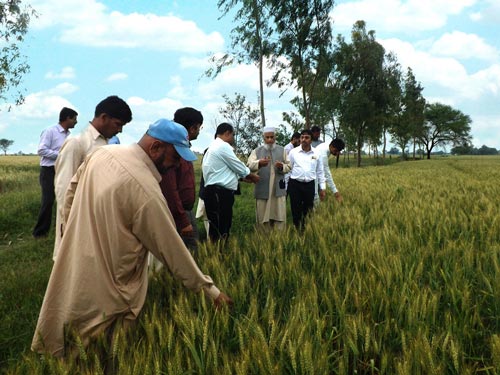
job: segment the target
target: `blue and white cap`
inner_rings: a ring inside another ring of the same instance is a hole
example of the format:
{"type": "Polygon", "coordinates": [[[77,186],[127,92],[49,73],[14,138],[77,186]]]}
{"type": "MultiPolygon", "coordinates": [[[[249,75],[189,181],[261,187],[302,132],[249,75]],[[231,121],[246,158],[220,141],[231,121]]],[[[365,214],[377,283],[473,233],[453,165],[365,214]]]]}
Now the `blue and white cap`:
{"type": "Polygon", "coordinates": [[[146,134],[154,138],[173,145],[181,157],[187,161],[193,161],[198,160],[196,156],[191,150],[187,131],[185,127],[173,121],[165,119],[160,119],[150,125],[146,134]]]}

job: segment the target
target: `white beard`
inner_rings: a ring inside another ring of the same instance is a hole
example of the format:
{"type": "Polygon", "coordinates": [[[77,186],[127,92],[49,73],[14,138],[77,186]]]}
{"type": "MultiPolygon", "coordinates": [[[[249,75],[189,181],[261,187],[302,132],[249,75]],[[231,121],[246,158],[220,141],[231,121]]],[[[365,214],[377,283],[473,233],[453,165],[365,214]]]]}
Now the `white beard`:
{"type": "Polygon", "coordinates": [[[271,144],[266,144],[264,145],[266,149],[267,150],[271,151],[275,149],[276,145],[275,143],[271,144]]]}

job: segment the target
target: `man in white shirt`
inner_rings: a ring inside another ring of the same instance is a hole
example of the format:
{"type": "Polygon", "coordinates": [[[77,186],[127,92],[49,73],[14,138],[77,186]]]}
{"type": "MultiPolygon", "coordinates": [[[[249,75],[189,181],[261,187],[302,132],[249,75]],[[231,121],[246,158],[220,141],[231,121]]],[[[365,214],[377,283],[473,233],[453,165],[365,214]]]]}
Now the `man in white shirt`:
{"type": "MultiPolygon", "coordinates": [[[[319,154],[323,165],[326,184],[334,194],[335,197],[338,202],[342,202],[342,196],[338,190],[335,184],[329,167],[328,158],[330,154],[336,157],[340,155],[345,146],[345,142],[341,139],[337,138],[330,142],[330,144],[322,143],[315,147],[315,151],[319,154]]],[[[319,196],[317,190],[317,185],[316,183],[315,204],[319,203],[319,196]]]]}
{"type": "Polygon", "coordinates": [[[238,187],[238,181],[242,180],[246,182],[256,183],[260,180],[258,175],[250,173],[250,169],[242,162],[237,158],[231,145],[234,141],[234,130],[231,124],[223,123],[217,127],[215,140],[209,146],[204,156],[202,164],[202,169],[205,186],[203,196],[206,212],[209,222],[209,237],[212,241],[216,241],[220,239],[227,240],[232,223],[232,209],[234,202],[234,195],[238,187]]]}
{"type": "Polygon", "coordinates": [[[313,208],[315,191],[315,180],[318,180],[319,188],[319,196],[322,201],[325,196],[325,180],[323,166],[320,157],[311,146],[312,138],[312,134],[311,130],[307,129],[301,132],[301,146],[290,151],[289,158],[291,166],[291,170],[288,188],[288,194],[290,198],[292,215],[294,224],[297,229],[302,230],[304,226],[305,218],[313,208]]]}
{"type": "Polygon", "coordinates": [[[69,129],[74,128],[77,122],[78,113],[72,109],[65,107],[60,111],[59,118],[59,123],[44,130],[41,135],[38,150],[38,154],[41,158],[40,163],[40,173],[39,180],[41,187],[41,205],[37,222],[33,230],[32,234],[34,238],[39,238],[44,237],[49,233],[52,217],[52,208],[55,200],[54,183],[55,170],[54,165],[60,149],[66,139],[70,133],[69,129]]]}
{"type": "Polygon", "coordinates": [[[56,226],[56,231],[53,258],[55,260],[62,235],[64,200],[66,191],[73,176],[86,157],[99,146],[107,145],[109,139],[121,132],[123,127],[132,120],[132,113],[127,103],[117,96],[109,96],[100,102],[96,107],[94,117],[87,128],[80,134],[75,137],[69,137],[61,148],[55,164],[55,192],[57,205],[56,226]]]}

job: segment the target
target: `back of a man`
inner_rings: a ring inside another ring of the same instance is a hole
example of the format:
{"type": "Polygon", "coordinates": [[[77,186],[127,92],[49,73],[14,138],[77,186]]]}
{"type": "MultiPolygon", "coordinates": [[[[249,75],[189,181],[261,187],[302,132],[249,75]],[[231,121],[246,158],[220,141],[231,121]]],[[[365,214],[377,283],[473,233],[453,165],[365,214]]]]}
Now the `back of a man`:
{"type": "Polygon", "coordinates": [[[56,230],[53,258],[55,261],[63,232],[63,210],[65,194],[72,177],[88,155],[98,147],[106,145],[109,138],[114,136],[121,131],[123,126],[127,123],[131,121],[132,117],[131,111],[127,103],[117,96],[110,96],[100,102],[96,107],[94,117],[87,128],[78,136],[68,138],[61,148],[55,164],[55,192],[57,205],[56,230]]]}

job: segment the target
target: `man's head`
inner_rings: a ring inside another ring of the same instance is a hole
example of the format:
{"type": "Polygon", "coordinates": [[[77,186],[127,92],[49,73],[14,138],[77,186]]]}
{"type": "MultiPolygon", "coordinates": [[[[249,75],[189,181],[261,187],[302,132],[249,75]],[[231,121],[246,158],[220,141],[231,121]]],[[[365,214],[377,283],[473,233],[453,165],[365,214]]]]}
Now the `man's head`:
{"type": "Polygon", "coordinates": [[[312,131],[308,129],[304,129],[301,133],[300,142],[303,150],[308,150],[311,148],[312,138],[312,131]]]}
{"type": "Polygon", "coordinates": [[[275,136],[275,128],[273,127],[265,127],[263,130],[263,136],[264,142],[266,146],[268,149],[272,149],[275,144],[276,139],[275,136]]]}
{"type": "Polygon", "coordinates": [[[232,125],[228,123],[223,123],[219,124],[216,130],[216,134],[215,136],[226,142],[230,144],[233,144],[234,140],[234,129],[232,125]]]}
{"type": "Polygon", "coordinates": [[[301,134],[298,132],[294,132],[292,136],[290,142],[294,147],[296,147],[300,145],[300,140],[301,134]]]}
{"type": "Polygon", "coordinates": [[[185,107],[177,110],[174,115],[174,122],[183,125],[187,130],[190,141],[197,139],[203,124],[203,117],[200,111],[190,107],[185,107]]]}
{"type": "Polygon", "coordinates": [[[59,115],[59,124],[66,130],[74,128],[77,123],[77,119],[78,113],[74,110],[70,108],[64,107],[63,107],[59,115]]]}
{"type": "Polygon", "coordinates": [[[312,126],[311,129],[312,135],[312,139],[313,141],[317,141],[320,137],[321,133],[321,128],[317,126],[312,126]]]}
{"type": "Polygon", "coordinates": [[[342,150],[345,148],[345,144],[343,140],[338,138],[332,140],[329,146],[330,153],[335,156],[336,156],[340,155],[342,150]]]}
{"type": "Polygon", "coordinates": [[[130,108],[126,102],[117,96],[110,96],[103,100],[96,106],[94,118],[91,124],[106,138],[110,138],[121,132],[124,125],[131,121],[132,115],[130,108]]]}
{"type": "Polygon", "coordinates": [[[138,143],[148,155],[153,162],[160,173],[164,174],[169,168],[178,166],[181,157],[187,161],[193,161],[197,159],[196,155],[189,149],[189,141],[187,131],[183,126],[169,120],[161,119],[150,125],[146,133],[138,143]]]}

